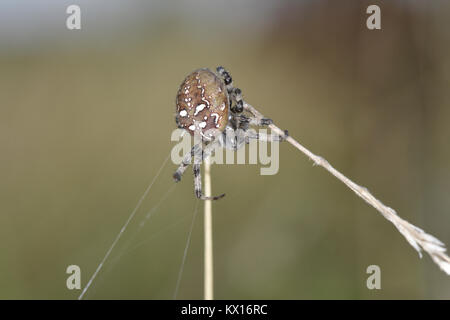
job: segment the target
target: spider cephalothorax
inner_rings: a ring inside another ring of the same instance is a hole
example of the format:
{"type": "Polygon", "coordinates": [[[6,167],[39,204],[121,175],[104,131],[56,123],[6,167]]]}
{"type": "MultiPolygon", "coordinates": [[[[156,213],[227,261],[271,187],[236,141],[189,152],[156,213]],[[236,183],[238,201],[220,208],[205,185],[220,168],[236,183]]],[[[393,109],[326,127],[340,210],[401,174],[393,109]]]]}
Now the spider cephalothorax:
{"type": "MultiPolygon", "coordinates": [[[[217,146],[223,147],[235,150],[241,147],[251,139],[263,139],[268,140],[274,138],[261,136],[252,131],[248,130],[250,125],[262,126],[272,124],[270,119],[256,117],[246,110],[240,89],[233,87],[231,75],[222,67],[217,67],[217,74],[206,68],[196,70],[188,75],[179,88],[176,99],[176,110],[175,119],[178,127],[186,130],[193,136],[198,138],[198,143],[195,144],[190,153],[184,156],[181,164],[173,175],[176,182],[180,181],[185,170],[194,157],[193,170],[196,196],[204,200],[215,200],[221,198],[224,194],[214,197],[205,197],[202,192],[201,184],[200,167],[201,162],[210,155],[217,146]]],[[[275,137],[279,142],[283,137],[275,137]]]]}

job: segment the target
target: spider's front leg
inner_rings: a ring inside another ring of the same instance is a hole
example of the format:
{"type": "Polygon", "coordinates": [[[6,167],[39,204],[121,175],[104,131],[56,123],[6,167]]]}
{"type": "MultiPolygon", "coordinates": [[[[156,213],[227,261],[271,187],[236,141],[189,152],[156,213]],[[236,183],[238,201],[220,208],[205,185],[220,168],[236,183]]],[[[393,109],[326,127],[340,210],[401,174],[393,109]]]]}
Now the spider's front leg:
{"type": "Polygon", "coordinates": [[[232,78],[228,71],[227,71],[221,66],[220,66],[216,69],[218,73],[222,78],[226,86],[228,93],[230,96],[231,100],[230,102],[231,108],[230,110],[234,113],[242,113],[244,109],[244,106],[242,98],[242,93],[240,89],[233,86],[232,78]],[[233,102],[236,104],[232,105],[233,102]]]}
{"type": "Polygon", "coordinates": [[[206,158],[210,156],[215,149],[219,145],[218,141],[213,141],[215,142],[210,143],[199,153],[194,156],[193,172],[194,178],[194,190],[196,197],[202,200],[217,200],[225,196],[225,194],[220,194],[222,195],[209,197],[203,195],[202,188],[202,182],[200,169],[200,165],[206,158]]]}
{"type": "Polygon", "coordinates": [[[175,172],[173,176],[175,182],[179,182],[182,176],[191,162],[194,157],[193,171],[194,177],[194,184],[195,194],[197,198],[204,200],[216,200],[221,198],[225,196],[225,193],[218,196],[208,197],[204,196],[202,190],[202,186],[200,169],[200,165],[203,160],[211,154],[217,144],[218,143],[210,143],[203,151],[201,144],[194,145],[190,152],[184,156],[182,162],[175,172]]]}
{"type": "Polygon", "coordinates": [[[173,175],[175,182],[179,182],[181,180],[182,176],[190,164],[193,157],[200,152],[201,152],[201,148],[200,144],[195,144],[192,148],[190,152],[184,156],[181,163],[173,175]]]}
{"type": "Polygon", "coordinates": [[[249,118],[241,114],[244,110],[244,103],[242,95],[242,90],[238,88],[233,86],[233,82],[230,73],[220,66],[217,69],[218,74],[221,76],[226,86],[228,92],[230,96],[232,105],[230,110],[235,115],[234,119],[236,122],[236,128],[241,127],[240,122],[246,123],[250,125],[262,126],[266,126],[271,124],[274,122],[268,118],[259,118],[253,117],[249,118]]]}
{"type": "Polygon", "coordinates": [[[218,196],[207,197],[203,195],[202,189],[202,185],[200,169],[200,163],[194,163],[193,167],[194,181],[194,188],[196,197],[202,200],[217,200],[225,196],[225,194],[222,194],[218,196]]]}

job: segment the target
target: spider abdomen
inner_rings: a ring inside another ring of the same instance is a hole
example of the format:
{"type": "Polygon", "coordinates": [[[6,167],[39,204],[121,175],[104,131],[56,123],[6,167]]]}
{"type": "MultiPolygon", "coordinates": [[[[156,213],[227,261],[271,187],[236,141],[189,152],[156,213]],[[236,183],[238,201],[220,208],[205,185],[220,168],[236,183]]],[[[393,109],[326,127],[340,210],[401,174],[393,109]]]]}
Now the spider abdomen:
{"type": "Polygon", "coordinates": [[[179,88],[176,99],[176,122],[179,128],[185,129],[192,135],[196,134],[210,141],[216,133],[224,131],[228,122],[229,104],[229,96],[224,81],[209,69],[198,69],[187,76],[179,88]]]}

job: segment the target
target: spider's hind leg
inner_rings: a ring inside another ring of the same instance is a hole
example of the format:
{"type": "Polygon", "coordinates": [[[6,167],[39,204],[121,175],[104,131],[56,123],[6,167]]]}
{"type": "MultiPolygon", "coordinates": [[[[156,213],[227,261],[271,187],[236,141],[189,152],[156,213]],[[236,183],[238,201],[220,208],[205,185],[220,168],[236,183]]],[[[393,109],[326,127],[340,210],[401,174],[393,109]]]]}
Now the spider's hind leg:
{"type": "Polygon", "coordinates": [[[287,130],[284,131],[284,136],[271,134],[270,135],[266,134],[261,134],[251,130],[247,130],[246,133],[245,137],[245,141],[247,144],[252,140],[257,140],[267,142],[282,142],[286,140],[286,139],[289,135],[287,130]]]}

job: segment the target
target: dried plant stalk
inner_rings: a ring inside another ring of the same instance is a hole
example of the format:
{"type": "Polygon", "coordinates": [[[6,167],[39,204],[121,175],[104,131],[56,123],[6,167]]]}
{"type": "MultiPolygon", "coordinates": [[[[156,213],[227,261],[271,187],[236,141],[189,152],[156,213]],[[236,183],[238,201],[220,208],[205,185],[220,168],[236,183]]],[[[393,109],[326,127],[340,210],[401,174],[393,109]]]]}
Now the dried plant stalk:
{"type": "MultiPolygon", "coordinates": [[[[361,198],[371,205],[396,227],[400,233],[404,236],[409,243],[418,253],[421,259],[422,255],[422,250],[428,253],[432,259],[446,274],[450,275],[450,259],[447,255],[445,245],[441,241],[405,220],[398,216],[395,210],[385,205],[371,194],[368,189],[357,184],[337,170],[325,159],[313,153],[290,136],[286,136],[285,132],[272,123],[269,127],[272,131],[281,136],[285,137],[286,141],[302,152],[312,160],[315,165],[321,166],[352,190],[361,198]]],[[[256,117],[260,119],[264,118],[263,115],[252,106],[244,101],[244,109],[251,113],[256,117]]]]}
{"type": "MultiPolygon", "coordinates": [[[[204,300],[213,300],[213,240],[212,217],[212,205],[211,200],[206,200],[204,206],[204,300]]],[[[204,167],[205,171],[204,175],[205,185],[205,197],[211,197],[211,184],[210,163],[209,159],[204,159],[204,167]]]]}

